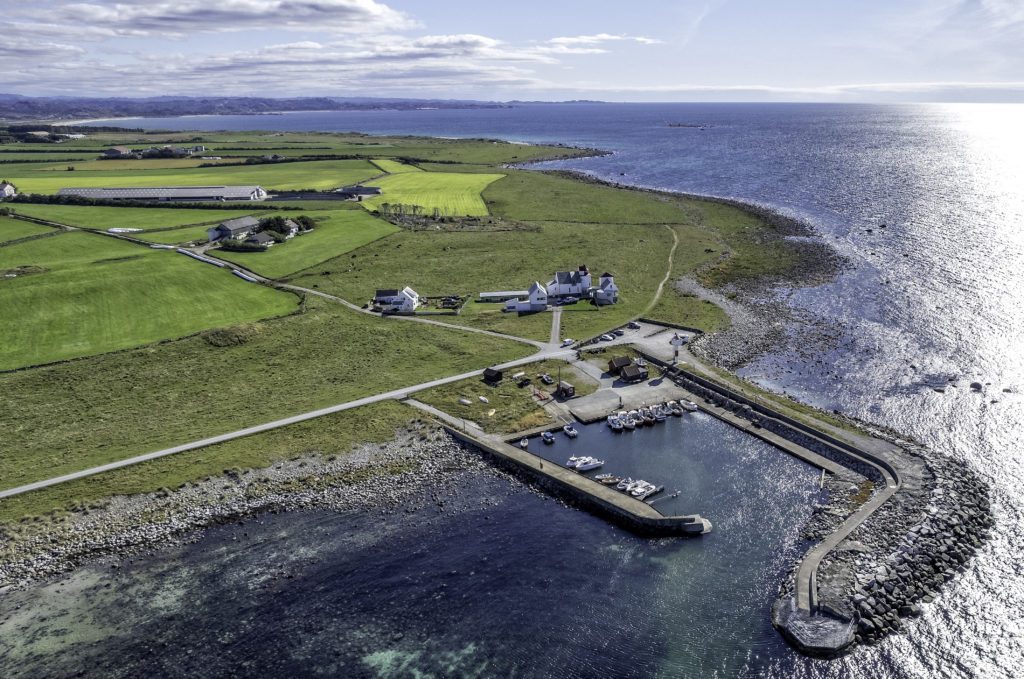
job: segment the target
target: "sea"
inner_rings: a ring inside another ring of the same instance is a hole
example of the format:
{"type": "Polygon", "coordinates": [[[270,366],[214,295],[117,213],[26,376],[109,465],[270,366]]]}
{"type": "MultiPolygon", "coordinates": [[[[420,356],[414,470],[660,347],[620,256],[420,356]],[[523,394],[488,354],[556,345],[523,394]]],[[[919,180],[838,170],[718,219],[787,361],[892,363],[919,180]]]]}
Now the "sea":
{"type": "MultiPolygon", "coordinates": [[[[0,663],[4,676],[308,676],[1015,677],[1024,673],[1024,294],[1024,105],[615,104],[575,103],[491,109],[330,112],[122,120],[119,124],[155,129],[341,131],[552,142],[605,149],[611,155],[540,164],[639,186],[735,199],[769,207],[805,221],[850,263],[834,281],[817,287],[776,291],[802,323],[828,329],[828,342],[785,343],[741,369],[744,377],[807,402],[895,430],[967,465],[991,484],[996,525],[990,539],[960,575],[899,634],[835,660],[811,660],[793,652],[770,625],[770,608],[779,583],[803,548],[797,532],[821,498],[815,470],[698,414],[611,440],[609,431],[586,428],[579,439],[619,471],[658,476],[666,484],[665,509],[701,512],[716,528],[700,540],[639,539],[588,514],[489,476],[467,476],[452,495],[489,500],[454,512],[424,508],[407,514],[285,513],[209,531],[196,543],[166,549],[114,569],[86,567],[58,581],[0,599],[0,663]]],[[[573,449],[564,440],[547,453],[555,461],[573,449]]]]}

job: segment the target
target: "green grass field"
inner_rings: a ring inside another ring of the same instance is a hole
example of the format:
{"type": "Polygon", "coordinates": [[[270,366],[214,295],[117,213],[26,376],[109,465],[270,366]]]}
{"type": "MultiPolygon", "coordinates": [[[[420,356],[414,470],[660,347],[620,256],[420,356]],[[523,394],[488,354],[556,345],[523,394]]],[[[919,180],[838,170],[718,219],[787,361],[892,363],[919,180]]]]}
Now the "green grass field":
{"type": "Polygon", "coordinates": [[[17,185],[21,192],[52,194],[65,187],[140,187],[230,185],[260,185],[267,189],[284,190],[307,189],[329,189],[365,180],[380,173],[372,164],[364,160],[327,160],[187,169],[83,171],[54,173],[33,165],[12,165],[6,170],[8,179],[17,185]]]}
{"type": "Polygon", "coordinates": [[[213,224],[201,226],[172,228],[165,230],[151,230],[138,233],[128,234],[133,238],[153,243],[174,245],[207,240],[208,236],[208,230],[213,224]]]}
{"type": "Polygon", "coordinates": [[[421,168],[405,163],[398,161],[386,159],[373,159],[371,162],[381,170],[390,174],[399,174],[409,172],[422,172],[421,168]]]}
{"type": "MultiPolygon", "coordinates": [[[[10,487],[240,428],[529,355],[531,347],[510,341],[421,324],[380,320],[310,296],[304,313],[122,352],[0,375],[0,428],[4,433],[4,454],[0,456],[0,478],[10,487]]],[[[158,253],[170,258],[187,259],[174,253],[158,253]]]]}
{"type": "Polygon", "coordinates": [[[383,203],[414,205],[422,206],[428,215],[436,208],[445,216],[484,216],[488,214],[488,210],[480,194],[490,184],[502,178],[501,174],[443,172],[407,172],[388,176],[367,183],[372,186],[379,186],[383,191],[382,195],[363,200],[362,205],[371,210],[376,209],[383,203]]]}
{"type": "Polygon", "coordinates": [[[4,216],[0,216],[0,243],[14,240],[30,236],[48,233],[54,233],[55,229],[53,228],[4,216]]]}
{"type": "Polygon", "coordinates": [[[397,227],[364,211],[341,210],[327,213],[307,213],[318,223],[313,232],[301,235],[283,243],[277,244],[264,252],[230,252],[218,250],[211,253],[220,258],[234,262],[270,278],[280,278],[338,256],[399,231],[397,227]]]}
{"type": "Polygon", "coordinates": [[[17,213],[66,225],[105,230],[114,227],[156,229],[188,225],[211,224],[249,214],[257,215],[266,208],[254,206],[252,212],[231,210],[216,210],[161,208],[136,208],[120,207],[55,205],[19,203],[11,206],[17,213]]]}
{"type": "Polygon", "coordinates": [[[46,271],[0,281],[0,305],[4,309],[5,321],[0,327],[0,370],[119,350],[164,339],[184,336],[201,330],[290,313],[297,308],[295,296],[242,281],[221,269],[200,263],[173,252],[157,251],[97,235],[82,233],[67,233],[56,236],[0,248],[0,271],[22,266],[42,267],[46,271]]]}

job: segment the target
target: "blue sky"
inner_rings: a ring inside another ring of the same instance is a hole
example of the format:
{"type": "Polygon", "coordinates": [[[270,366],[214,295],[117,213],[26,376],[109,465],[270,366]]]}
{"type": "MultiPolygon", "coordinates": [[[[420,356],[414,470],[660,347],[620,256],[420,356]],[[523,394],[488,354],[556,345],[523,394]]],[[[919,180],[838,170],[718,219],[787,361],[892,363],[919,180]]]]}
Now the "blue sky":
{"type": "Polygon", "coordinates": [[[857,2],[790,0],[689,0],[613,2],[598,0],[488,2],[461,0],[141,0],[67,2],[36,0],[7,4],[0,16],[0,92],[41,95],[149,96],[166,94],[284,96],[307,95],[559,100],[580,98],[625,101],[1024,101],[1024,0],[864,0],[857,2]]]}

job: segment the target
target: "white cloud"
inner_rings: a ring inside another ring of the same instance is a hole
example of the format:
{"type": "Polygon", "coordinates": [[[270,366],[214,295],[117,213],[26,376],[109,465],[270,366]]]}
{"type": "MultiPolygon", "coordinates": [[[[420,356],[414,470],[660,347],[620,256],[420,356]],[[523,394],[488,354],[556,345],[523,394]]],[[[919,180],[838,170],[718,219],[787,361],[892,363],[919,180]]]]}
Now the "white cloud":
{"type": "Polygon", "coordinates": [[[558,37],[550,39],[548,42],[553,45],[562,45],[566,46],[583,45],[596,45],[602,43],[617,41],[629,41],[647,45],[656,44],[662,42],[656,39],[640,36],[619,35],[604,33],[600,34],[558,37]]]}

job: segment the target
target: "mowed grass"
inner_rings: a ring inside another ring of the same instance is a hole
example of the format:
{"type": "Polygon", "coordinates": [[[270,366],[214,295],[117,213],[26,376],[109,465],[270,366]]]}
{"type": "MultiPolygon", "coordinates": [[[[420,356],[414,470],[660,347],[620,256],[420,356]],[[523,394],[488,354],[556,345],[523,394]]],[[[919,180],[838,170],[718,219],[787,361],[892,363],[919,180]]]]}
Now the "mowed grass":
{"type": "Polygon", "coordinates": [[[164,230],[151,230],[138,233],[127,234],[132,238],[158,244],[182,244],[193,242],[204,241],[208,239],[208,230],[215,224],[210,224],[192,227],[181,227],[164,230]]]}
{"type": "Polygon", "coordinates": [[[48,233],[54,233],[56,229],[20,220],[5,216],[0,216],[0,243],[14,240],[26,237],[48,233]]]}
{"type": "Polygon", "coordinates": [[[52,194],[65,187],[145,187],[178,186],[257,185],[276,190],[329,189],[362,181],[379,174],[379,170],[364,159],[291,162],[189,169],[117,170],[108,171],[96,170],[55,173],[29,165],[11,165],[9,179],[24,193],[52,194]]]}
{"type": "Polygon", "coordinates": [[[217,257],[234,262],[269,278],[280,278],[338,256],[399,231],[397,227],[364,211],[341,210],[328,213],[307,213],[317,222],[314,231],[273,246],[264,252],[232,252],[216,250],[211,253],[217,257]]]}
{"type": "Polygon", "coordinates": [[[179,337],[210,328],[290,313],[297,308],[296,296],[242,281],[221,269],[200,263],[176,253],[154,250],[89,233],[68,233],[0,248],[0,270],[24,266],[40,267],[46,271],[0,281],[0,305],[4,310],[4,323],[0,325],[0,371],[123,349],[164,339],[179,337]]]}
{"type": "MultiPolygon", "coordinates": [[[[422,324],[374,318],[321,299],[309,296],[303,313],[116,353],[0,375],[0,431],[4,431],[0,470],[3,487],[11,487],[112,461],[450,375],[457,374],[529,355],[533,348],[514,342],[422,324]]],[[[231,295],[224,293],[220,304],[229,304],[231,295]]],[[[170,258],[187,258],[171,253],[158,253],[170,258]]]]}
{"type": "Polygon", "coordinates": [[[268,467],[277,461],[314,453],[324,457],[349,455],[358,444],[387,442],[393,438],[398,429],[421,417],[419,412],[395,401],[384,401],[235,440],[138,464],[79,480],[0,500],[0,523],[14,521],[26,516],[37,516],[54,510],[101,501],[109,496],[152,492],[165,488],[176,488],[182,484],[208,476],[220,475],[227,469],[258,469],[268,467]]]}
{"type": "Polygon", "coordinates": [[[66,225],[93,229],[125,228],[156,229],[188,225],[211,224],[251,214],[255,216],[261,213],[260,209],[254,207],[253,211],[187,209],[163,208],[143,208],[33,204],[24,203],[11,206],[17,213],[66,225]]]}
{"type": "Polygon", "coordinates": [[[481,196],[481,192],[490,184],[502,178],[502,174],[443,172],[406,172],[383,177],[367,184],[382,188],[382,195],[363,200],[361,205],[370,210],[377,209],[384,203],[422,206],[429,216],[436,208],[444,216],[487,216],[488,209],[481,196]]]}
{"type": "Polygon", "coordinates": [[[398,161],[386,159],[373,159],[371,162],[381,170],[390,174],[399,174],[409,172],[422,172],[423,170],[419,167],[398,161]]]}

